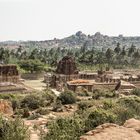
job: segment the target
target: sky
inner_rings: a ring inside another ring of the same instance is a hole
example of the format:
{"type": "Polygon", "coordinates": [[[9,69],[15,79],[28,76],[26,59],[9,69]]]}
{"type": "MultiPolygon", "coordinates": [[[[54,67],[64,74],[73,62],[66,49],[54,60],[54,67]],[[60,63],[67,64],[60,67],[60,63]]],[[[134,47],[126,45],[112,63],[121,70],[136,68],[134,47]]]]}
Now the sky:
{"type": "Polygon", "coordinates": [[[122,33],[125,36],[140,36],[140,0],[0,0],[0,41],[11,40],[47,40],[55,38],[62,38],[74,34],[78,31],[82,31],[83,33],[92,35],[98,32],[111,36],[117,36],[122,33]]]}

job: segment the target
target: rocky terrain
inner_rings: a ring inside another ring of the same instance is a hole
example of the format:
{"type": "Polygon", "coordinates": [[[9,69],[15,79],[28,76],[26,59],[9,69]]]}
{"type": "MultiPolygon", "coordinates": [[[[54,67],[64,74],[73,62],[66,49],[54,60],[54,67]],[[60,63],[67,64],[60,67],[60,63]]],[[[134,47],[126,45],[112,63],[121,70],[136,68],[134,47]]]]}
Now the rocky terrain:
{"type": "Polygon", "coordinates": [[[80,140],[104,140],[102,139],[109,140],[120,140],[124,139],[129,140],[136,140],[140,139],[140,133],[139,135],[140,125],[140,121],[133,119],[129,119],[131,120],[127,120],[123,126],[120,126],[115,124],[107,123],[99,126],[94,130],[91,131],[87,133],[86,134],[85,136],[81,136],[80,140]]]}
{"type": "Polygon", "coordinates": [[[124,37],[123,35],[115,36],[117,37],[113,36],[102,35],[102,34],[98,32],[93,35],[86,35],[80,31],[75,34],[65,38],[61,39],[54,38],[53,40],[35,41],[10,41],[0,42],[0,47],[5,47],[12,48],[10,49],[16,48],[20,45],[25,47],[28,48],[36,47],[43,48],[47,48],[47,49],[51,48],[64,47],[69,48],[73,47],[74,48],[78,48],[84,45],[84,46],[89,47],[95,47],[100,49],[103,48],[113,47],[114,48],[117,44],[118,42],[123,46],[129,47],[130,46],[133,44],[138,47],[140,47],[140,37],[137,36],[133,37],[124,37]]]}

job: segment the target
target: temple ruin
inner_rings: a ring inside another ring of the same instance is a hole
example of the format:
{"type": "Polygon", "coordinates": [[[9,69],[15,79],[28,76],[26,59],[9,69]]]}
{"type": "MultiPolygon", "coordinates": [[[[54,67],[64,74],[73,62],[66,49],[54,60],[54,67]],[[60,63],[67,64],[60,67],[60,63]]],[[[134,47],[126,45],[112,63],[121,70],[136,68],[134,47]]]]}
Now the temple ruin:
{"type": "Polygon", "coordinates": [[[118,72],[114,71],[94,71],[96,72],[90,71],[78,71],[76,64],[73,58],[69,56],[66,56],[60,60],[54,73],[49,73],[45,74],[44,79],[49,86],[61,91],[64,87],[70,88],[68,89],[75,91],[77,87],[81,86],[88,90],[92,92],[95,88],[101,88],[114,89],[114,91],[116,86],[120,81],[124,81],[122,84],[123,90],[128,89],[132,89],[140,85],[140,72],[135,73],[137,72],[121,71],[118,72]]]}
{"type": "Polygon", "coordinates": [[[4,92],[8,93],[11,92],[9,93],[14,92],[14,93],[17,92],[24,92],[28,90],[28,87],[27,87],[22,83],[20,79],[20,75],[19,73],[16,65],[0,65],[0,93],[4,93],[4,92]]]}
{"type": "Polygon", "coordinates": [[[69,75],[78,74],[78,72],[75,62],[73,58],[69,56],[66,56],[62,58],[63,59],[59,61],[56,71],[57,74],[69,75]]]}
{"type": "Polygon", "coordinates": [[[18,83],[19,81],[19,73],[17,69],[17,66],[15,65],[0,65],[0,83],[8,82],[13,83],[18,83]]]}

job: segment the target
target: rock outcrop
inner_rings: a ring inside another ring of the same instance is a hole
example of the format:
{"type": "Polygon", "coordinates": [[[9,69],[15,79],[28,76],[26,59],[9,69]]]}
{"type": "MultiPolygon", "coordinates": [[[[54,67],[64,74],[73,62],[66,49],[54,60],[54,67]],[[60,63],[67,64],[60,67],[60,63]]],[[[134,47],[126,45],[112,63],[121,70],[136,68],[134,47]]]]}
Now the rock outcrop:
{"type": "Polygon", "coordinates": [[[13,114],[13,109],[11,104],[12,103],[6,100],[2,100],[1,98],[0,103],[0,113],[6,115],[10,116],[11,115],[13,114]]]}
{"type": "Polygon", "coordinates": [[[132,118],[132,119],[127,120],[124,124],[123,126],[127,128],[131,128],[135,129],[139,134],[140,132],[140,120],[137,120],[132,118]]]}
{"type": "Polygon", "coordinates": [[[64,39],[58,39],[54,38],[53,40],[35,41],[17,41],[19,42],[14,41],[10,41],[0,42],[0,47],[4,47],[12,49],[16,49],[19,47],[17,46],[22,46],[26,48],[27,46],[44,48],[58,48],[56,47],[65,48],[79,48],[82,46],[86,46],[87,49],[90,48],[94,47],[99,48],[112,48],[116,47],[118,42],[122,45],[121,46],[129,47],[133,44],[139,48],[140,46],[140,37],[138,36],[130,37],[126,37],[122,35],[116,36],[110,36],[104,35],[98,32],[93,35],[86,35],[80,31],[68,37],[62,38],[64,39]]]}
{"type": "Polygon", "coordinates": [[[94,130],[90,131],[85,135],[80,137],[80,140],[140,140],[140,122],[139,120],[131,119],[127,121],[126,121],[124,125],[125,126],[120,126],[115,124],[107,123],[99,126],[94,130]]]}

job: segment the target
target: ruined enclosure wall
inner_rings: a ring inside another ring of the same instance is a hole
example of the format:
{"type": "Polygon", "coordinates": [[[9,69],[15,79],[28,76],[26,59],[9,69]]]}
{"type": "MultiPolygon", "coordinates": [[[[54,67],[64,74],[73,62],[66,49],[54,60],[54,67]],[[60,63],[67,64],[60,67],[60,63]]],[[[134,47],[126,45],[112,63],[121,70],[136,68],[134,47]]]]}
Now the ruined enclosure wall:
{"type": "Polygon", "coordinates": [[[15,83],[19,82],[19,73],[17,69],[17,66],[15,65],[0,65],[0,83],[7,82],[15,83]]]}

